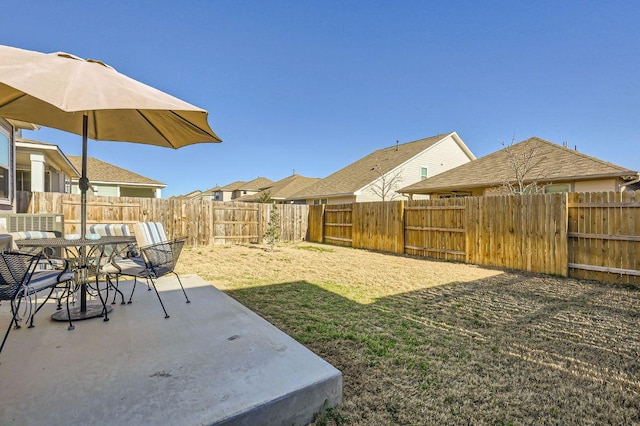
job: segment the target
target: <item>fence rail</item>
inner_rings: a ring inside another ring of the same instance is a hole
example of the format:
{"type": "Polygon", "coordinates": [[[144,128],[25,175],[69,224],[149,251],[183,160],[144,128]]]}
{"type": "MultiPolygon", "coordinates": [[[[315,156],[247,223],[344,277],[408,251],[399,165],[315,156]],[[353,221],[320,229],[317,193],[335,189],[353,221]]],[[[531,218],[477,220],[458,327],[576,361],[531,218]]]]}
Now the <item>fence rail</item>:
{"type": "MultiPolygon", "coordinates": [[[[169,237],[184,236],[190,245],[210,245],[260,242],[269,226],[272,208],[277,208],[279,220],[279,232],[281,241],[301,241],[307,238],[309,210],[307,205],[277,205],[262,203],[226,203],[204,200],[188,200],[175,198],[165,199],[154,199],[148,198],[87,196],[87,223],[120,223],[131,224],[141,221],[157,221],[163,223],[169,237]]],[[[80,223],[80,196],[73,194],[18,192],[17,207],[19,213],[52,213],[63,214],[65,219],[65,233],[79,233],[80,223]]]]}
{"type": "Polygon", "coordinates": [[[635,254],[640,254],[640,191],[635,192],[553,194],[522,196],[471,197],[445,200],[425,200],[409,202],[365,203],[334,206],[312,206],[310,211],[309,240],[375,250],[405,254],[541,273],[620,283],[640,284],[640,262],[635,254]]]}

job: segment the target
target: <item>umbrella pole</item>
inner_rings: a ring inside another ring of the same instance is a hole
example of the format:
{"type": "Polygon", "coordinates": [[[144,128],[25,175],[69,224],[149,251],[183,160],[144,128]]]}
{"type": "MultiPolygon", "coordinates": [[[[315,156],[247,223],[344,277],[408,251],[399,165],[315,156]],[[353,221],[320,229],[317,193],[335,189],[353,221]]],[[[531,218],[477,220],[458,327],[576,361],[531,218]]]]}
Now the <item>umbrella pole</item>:
{"type": "MultiPolygon", "coordinates": [[[[79,182],[79,186],[81,191],[81,232],[80,234],[83,239],[86,234],[86,222],[87,218],[86,203],[86,195],[89,185],[87,175],[88,125],[88,115],[86,111],[83,115],[82,165],[81,178],[79,182]]],[[[80,312],[86,312],[86,301],[87,297],[86,292],[86,276],[87,272],[85,268],[86,264],[86,247],[81,245],[79,262],[82,284],[81,283],[80,312]]]]}
{"type": "Polygon", "coordinates": [[[86,112],[83,115],[82,162],[81,178],[79,182],[79,186],[81,191],[81,236],[86,235],[86,195],[89,185],[87,174],[87,170],[88,130],[88,116],[86,112]]]}

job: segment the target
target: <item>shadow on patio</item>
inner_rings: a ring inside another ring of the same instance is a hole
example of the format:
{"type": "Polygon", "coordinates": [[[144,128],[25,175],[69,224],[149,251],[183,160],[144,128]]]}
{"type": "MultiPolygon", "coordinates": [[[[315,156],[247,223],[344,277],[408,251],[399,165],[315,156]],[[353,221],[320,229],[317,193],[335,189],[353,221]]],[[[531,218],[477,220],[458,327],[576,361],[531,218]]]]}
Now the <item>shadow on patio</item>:
{"type": "MultiPolygon", "coordinates": [[[[186,304],[175,278],[162,278],[158,285],[171,319],[165,319],[155,293],[145,291],[144,284],[137,289],[131,306],[116,304],[108,322],[97,319],[76,322],[75,331],[66,331],[67,323],[50,320],[56,306],[51,302],[36,316],[36,328],[12,330],[0,360],[0,424],[284,424],[306,424],[327,404],[333,406],[341,400],[342,379],[339,371],[288,336],[196,275],[183,276],[183,281],[192,303],[186,304]]],[[[9,325],[9,303],[3,303],[0,309],[0,324],[9,325]]],[[[133,282],[122,282],[126,295],[133,282]]]]}

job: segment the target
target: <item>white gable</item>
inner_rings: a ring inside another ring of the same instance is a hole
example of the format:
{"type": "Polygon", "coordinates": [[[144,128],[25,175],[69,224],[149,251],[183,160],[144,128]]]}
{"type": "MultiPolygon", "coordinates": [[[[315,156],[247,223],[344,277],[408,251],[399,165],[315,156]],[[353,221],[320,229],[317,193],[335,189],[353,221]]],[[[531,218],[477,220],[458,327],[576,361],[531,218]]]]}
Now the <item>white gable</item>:
{"type": "MultiPolygon", "coordinates": [[[[423,166],[427,168],[427,177],[431,177],[448,170],[469,162],[475,158],[473,155],[455,133],[452,133],[403,164],[392,170],[385,175],[388,183],[391,178],[396,175],[400,176],[395,185],[396,189],[402,188],[420,181],[423,166]]],[[[357,192],[357,202],[376,201],[381,201],[381,199],[376,193],[376,187],[379,194],[383,179],[379,178],[357,192]]],[[[407,199],[396,194],[394,200],[407,199]]],[[[391,197],[387,197],[388,202],[391,197]]]]}

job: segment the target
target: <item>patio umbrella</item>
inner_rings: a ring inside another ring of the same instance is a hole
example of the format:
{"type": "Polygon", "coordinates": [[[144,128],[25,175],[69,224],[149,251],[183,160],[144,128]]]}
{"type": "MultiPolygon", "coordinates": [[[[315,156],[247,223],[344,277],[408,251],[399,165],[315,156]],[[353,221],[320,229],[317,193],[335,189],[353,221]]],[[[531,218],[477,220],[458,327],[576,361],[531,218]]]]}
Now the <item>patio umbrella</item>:
{"type": "Polygon", "coordinates": [[[122,141],[176,148],[197,143],[222,141],[208,125],[206,111],[126,76],[100,61],[89,59],[85,60],[70,54],[60,52],[48,54],[0,45],[0,117],[29,122],[82,135],[82,175],[80,180],[81,198],[81,236],[86,234],[86,192],[90,186],[87,177],[87,139],[110,141],[122,141]]]}

